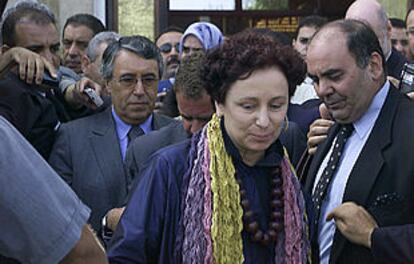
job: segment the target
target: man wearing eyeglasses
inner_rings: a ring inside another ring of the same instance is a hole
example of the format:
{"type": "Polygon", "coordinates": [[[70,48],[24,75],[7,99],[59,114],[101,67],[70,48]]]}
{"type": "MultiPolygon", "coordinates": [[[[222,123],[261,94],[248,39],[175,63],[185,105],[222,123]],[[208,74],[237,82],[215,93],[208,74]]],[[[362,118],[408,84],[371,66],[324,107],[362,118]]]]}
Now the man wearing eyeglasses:
{"type": "Polygon", "coordinates": [[[156,46],[160,49],[163,60],[164,67],[164,71],[162,76],[162,80],[167,80],[167,79],[175,77],[176,72],[178,68],[180,62],[179,55],[179,47],[180,39],[182,35],[182,31],[179,29],[174,27],[170,27],[165,31],[160,34],[156,40],[156,46]]]}
{"type": "Polygon", "coordinates": [[[172,119],[153,113],[157,96],[158,81],[162,75],[162,58],[155,44],[146,38],[141,36],[122,37],[117,41],[109,44],[102,57],[102,75],[112,99],[112,106],[100,113],[65,124],[59,130],[49,161],[51,165],[58,173],[74,190],[78,195],[92,210],[89,222],[97,232],[101,226],[101,220],[110,209],[123,205],[127,194],[128,186],[131,181],[124,172],[124,159],[127,147],[136,137],[158,129],[172,122],[172,119]]]}

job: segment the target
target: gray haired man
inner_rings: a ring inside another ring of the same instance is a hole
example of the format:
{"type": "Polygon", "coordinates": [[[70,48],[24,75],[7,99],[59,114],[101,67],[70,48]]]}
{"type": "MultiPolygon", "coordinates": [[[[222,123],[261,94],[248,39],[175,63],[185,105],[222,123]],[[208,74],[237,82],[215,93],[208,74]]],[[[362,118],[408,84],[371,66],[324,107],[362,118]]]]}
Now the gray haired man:
{"type": "Polygon", "coordinates": [[[49,161],[51,165],[58,173],[75,191],[79,196],[92,210],[90,222],[96,231],[101,227],[101,220],[110,209],[122,206],[127,194],[128,186],[131,180],[124,173],[123,162],[127,146],[136,136],[146,134],[153,130],[156,130],[172,122],[172,119],[153,113],[157,92],[158,81],[162,73],[162,58],[156,46],[147,38],[140,36],[122,37],[117,41],[109,44],[103,55],[102,62],[102,74],[109,93],[112,98],[112,107],[108,107],[105,111],[88,117],[64,124],[59,131],[49,161]]]}

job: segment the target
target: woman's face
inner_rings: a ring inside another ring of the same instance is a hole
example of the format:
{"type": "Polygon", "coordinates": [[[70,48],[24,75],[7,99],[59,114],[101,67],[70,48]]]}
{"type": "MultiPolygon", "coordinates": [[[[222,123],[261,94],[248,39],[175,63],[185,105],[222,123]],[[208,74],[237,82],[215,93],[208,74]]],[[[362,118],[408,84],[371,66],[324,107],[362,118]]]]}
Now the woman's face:
{"type": "Polygon", "coordinates": [[[185,57],[186,56],[188,56],[195,52],[200,52],[204,51],[203,46],[199,39],[193,35],[188,35],[183,42],[183,49],[181,57],[181,59],[185,57]]]}
{"type": "Polygon", "coordinates": [[[245,163],[249,165],[254,165],[259,159],[263,157],[265,151],[278,137],[280,133],[282,124],[287,111],[288,101],[288,84],[285,76],[277,67],[265,68],[253,72],[247,79],[239,80],[232,84],[226,96],[224,104],[218,104],[218,110],[224,117],[224,124],[227,132],[231,139],[238,149],[245,163]]]}

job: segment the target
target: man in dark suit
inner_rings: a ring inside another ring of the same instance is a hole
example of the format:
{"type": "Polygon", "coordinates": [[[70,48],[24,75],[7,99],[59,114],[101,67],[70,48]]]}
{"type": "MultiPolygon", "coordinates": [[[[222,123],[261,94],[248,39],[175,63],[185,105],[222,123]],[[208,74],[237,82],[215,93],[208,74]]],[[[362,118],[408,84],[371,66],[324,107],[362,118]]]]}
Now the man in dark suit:
{"type": "Polygon", "coordinates": [[[414,134],[414,126],[411,121],[414,117],[414,103],[397,91],[395,87],[386,80],[385,58],[375,33],[365,24],[352,20],[340,20],[326,25],[315,35],[309,46],[307,60],[309,76],[315,81],[317,93],[324,102],[336,124],[330,129],[327,138],[318,148],[306,173],[304,191],[311,195],[315,205],[316,220],[314,224],[317,233],[312,242],[315,263],[374,263],[373,254],[366,248],[348,241],[341,233],[336,231],[335,223],[326,219],[329,213],[344,202],[352,201],[366,208],[380,226],[400,225],[414,222],[414,184],[412,177],[414,170],[414,162],[406,156],[414,147],[414,142],[407,140],[414,134]],[[347,131],[351,132],[347,140],[345,135],[347,131]]]}
{"type": "Polygon", "coordinates": [[[92,210],[90,222],[96,231],[101,227],[101,220],[110,209],[122,206],[126,198],[128,187],[131,180],[126,175],[123,166],[123,162],[128,144],[132,142],[135,137],[160,128],[172,122],[172,119],[153,113],[157,92],[157,85],[162,72],[162,59],[155,45],[145,37],[135,36],[122,38],[110,44],[103,54],[102,65],[102,73],[112,100],[112,107],[98,114],[67,123],[60,128],[49,160],[50,164],[92,210]]]}

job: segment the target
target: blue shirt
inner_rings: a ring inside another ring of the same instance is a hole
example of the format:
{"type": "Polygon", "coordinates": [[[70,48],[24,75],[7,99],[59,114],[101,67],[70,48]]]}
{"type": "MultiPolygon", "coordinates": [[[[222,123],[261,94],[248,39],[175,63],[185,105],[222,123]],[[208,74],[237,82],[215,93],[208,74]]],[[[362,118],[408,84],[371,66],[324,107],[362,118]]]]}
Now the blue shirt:
{"type": "MultiPolygon", "coordinates": [[[[335,224],[333,220],[328,222],[326,220],[327,215],[335,208],[342,204],[343,197],[347,182],[353,167],[357,160],[373,128],[386,99],[390,86],[389,82],[387,81],[374,97],[369,107],[360,119],[353,123],[354,129],[353,133],[349,138],[344,148],[343,154],[340,159],[338,169],[334,175],[331,183],[327,191],[326,197],[322,203],[318,231],[318,240],[320,252],[320,264],[328,264],[334,235],[336,230],[335,224]]],[[[318,171],[314,185],[313,190],[315,189],[318,182],[324,169],[328,163],[328,159],[331,155],[334,144],[334,141],[328,153],[324,159],[318,171]]]]}
{"type": "MultiPolygon", "coordinates": [[[[128,133],[132,126],[128,124],[121,120],[121,119],[116,113],[113,106],[112,107],[112,115],[115,122],[116,130],[121,151],[122,159],[125,160],[125,157],[128,144],[128,133]]],[[[146,121],[141,124],[140,123],[140,128],[144,131],[144,135],[152,131],[152,125],[153,115],[151,114],[146,120],[146,121]]]]}

